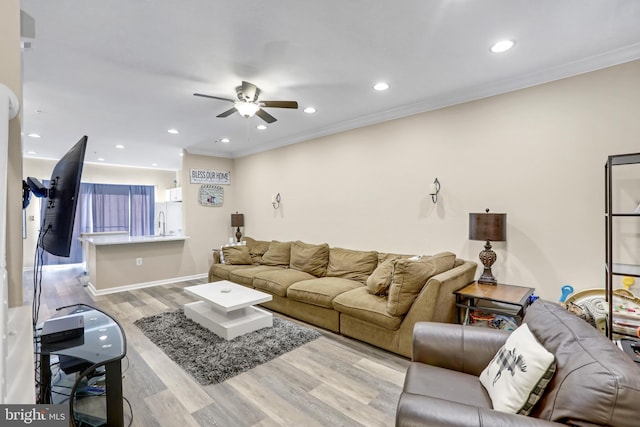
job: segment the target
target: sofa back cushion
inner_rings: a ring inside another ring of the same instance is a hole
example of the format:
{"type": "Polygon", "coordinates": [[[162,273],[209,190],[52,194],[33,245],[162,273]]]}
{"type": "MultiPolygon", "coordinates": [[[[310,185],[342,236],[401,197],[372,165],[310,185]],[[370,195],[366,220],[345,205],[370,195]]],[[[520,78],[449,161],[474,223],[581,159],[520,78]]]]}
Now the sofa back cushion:
{"type": "Polygon", "coordinates": [[[326,276],[343,278],[357,281],[365,285],[368,276],[373,272],[377,265],[378,261],[378,254],[374,251],[361,251],[338,248],[331,248],[329,254],[329,261],[327,269],[326,276]]]}
{"type": "Polygon", "coordinates": [[[557,304],[537,299],[527,310],[524,321],[538,341],[556,357],[556,371],[541,400],[531,413],[534,417],[576,425],[601,425],[634,426],[638,425],[638,402],[640,402],[640,368],[624,353],[599,331],[580,318],[568,312],[557,304]]]}
{"type": "Polygon", "coordinates": [[[388,291],[387,312],[394,316],[400,316],[406,314],[427,281],[431,277],[453,268],[455,261],[455,254],[448,252],[443,252],[430,257],[423,257],[416,259],[400,259],[394,262],[392,281],[388,291]]]}
{"type": "Polygon", "coordinates": [[[291,242],[284,242],[272,241],[269,246],[268,250],[263,254],[261,262],[263,265],[274,266],[288,267],[290,263],[291,242]]]}
{"type": "Polygon", "coordinates": [[[250,255],[254,264],[262,264],[262,256],[266,253],[269,248],[271,242],[267,241],[257,240],[247,236],[246,235],[244,239],[249,250],[250,255]]]}
{"type": "Polygon", "coordinates": [[[296,241],[291,244],[290,257],[290,268],[300,271],[305,272],[317,277],[323,277],[326,271],[329,258],[329,247],[327,243],[316,245],[308,244],[300,241],[296,241]]]}
{"type": "Polygon", "coordinates": [[[226,264],[237,265],[247,265],[252,264],[252,260],[250,255],[249,250],[244,244],[240,246],[225,246],[221,248],[225,265],[226,264]]]}

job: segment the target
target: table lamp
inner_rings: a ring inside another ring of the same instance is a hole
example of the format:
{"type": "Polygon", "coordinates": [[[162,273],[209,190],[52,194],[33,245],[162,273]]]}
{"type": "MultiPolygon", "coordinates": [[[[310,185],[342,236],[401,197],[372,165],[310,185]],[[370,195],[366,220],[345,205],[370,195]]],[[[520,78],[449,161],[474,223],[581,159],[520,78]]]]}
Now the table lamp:
{"type": "Polygon", "coordinates": [[[238,243],[239,243],[242,236],[242,234],[239,228],[244,226],[244,215],[237,212],[235,214],[231,214],[231,226],[233,227],[237,227],[237,229],[235,235],[238,243]]]}
{"type": "Polygon", "coordinates": [[[500,213],[489,213],[489,209],[486,209],[486,213],[469,213],[469,240],[486,240],[484,248],[480,253],[479,257],[484,267],[483,275],[476,281],[481,284],[487,284],[496,285],[497,281],[492,273],[491,268],[497,257],[491,246],[491,241],[506,241],[506,214],[500,213]]]}

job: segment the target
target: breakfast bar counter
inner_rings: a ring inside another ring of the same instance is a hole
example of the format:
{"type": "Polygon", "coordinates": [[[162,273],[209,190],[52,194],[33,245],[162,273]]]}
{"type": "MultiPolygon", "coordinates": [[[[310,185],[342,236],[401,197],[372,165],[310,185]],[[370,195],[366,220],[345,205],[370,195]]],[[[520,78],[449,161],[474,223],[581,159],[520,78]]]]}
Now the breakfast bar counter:
{"type": "Polygon", "coordinates": [[[89,277],[88,290],[95,295],[99,295],[184,280],[192,279],[193,258],[185,255],[185,246],[188,236],[181,235],[151,236],[131,236],[105,233],[101,235],[82,236],[81,241],[85,252],[86,271],[89,277]]]}

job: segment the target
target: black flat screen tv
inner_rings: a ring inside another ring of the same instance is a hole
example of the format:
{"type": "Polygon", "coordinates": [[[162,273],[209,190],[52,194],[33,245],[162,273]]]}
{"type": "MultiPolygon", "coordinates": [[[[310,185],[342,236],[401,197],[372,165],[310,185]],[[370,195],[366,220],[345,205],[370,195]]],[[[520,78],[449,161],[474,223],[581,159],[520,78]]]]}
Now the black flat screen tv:
{"type": "Polygon", "coordinates": [[[38,245],[44,250],[51,254],[63,257],[69,257],[73,234],[73,228],[87,142],[87,136],[83,136],[57,163],[52,173],[49,188],[44,187],[37,179],[31,177],[26,180],[36,196],[46,196],[44,214],[42,218],[38,245]]]}

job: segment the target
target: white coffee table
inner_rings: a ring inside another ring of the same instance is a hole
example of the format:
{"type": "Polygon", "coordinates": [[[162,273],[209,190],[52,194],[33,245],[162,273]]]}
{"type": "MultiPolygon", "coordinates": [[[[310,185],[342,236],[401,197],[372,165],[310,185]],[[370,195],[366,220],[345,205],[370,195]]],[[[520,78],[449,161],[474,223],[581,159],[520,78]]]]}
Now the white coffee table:
{"type": "Polygon", "coordinates": [[[223,338],[229,340],[244,334],[266,327],[273,327],[273,321],[272,314],[253,305],[273,300],[271,295],[227,281],[220,281],[200,285],[185,287],[183,291],[201,300],[196,302],[185,304],[184,311],[186,316],[223,338]]]}

